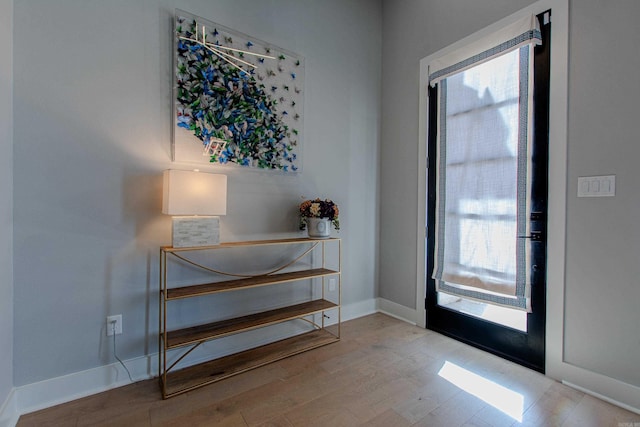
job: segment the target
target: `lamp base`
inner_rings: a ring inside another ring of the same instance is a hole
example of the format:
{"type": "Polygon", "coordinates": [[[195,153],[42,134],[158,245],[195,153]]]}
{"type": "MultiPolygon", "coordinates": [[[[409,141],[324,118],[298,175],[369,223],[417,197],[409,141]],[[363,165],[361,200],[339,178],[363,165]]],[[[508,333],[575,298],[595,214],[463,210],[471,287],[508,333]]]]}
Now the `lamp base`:
{"type": "Polygon", "coordinates": [[[174,248],[211,246],[220,244],[219,220],[219,216],[182,216],[180,217],[173,217],[172,222],[172,244],[174,248]]]}

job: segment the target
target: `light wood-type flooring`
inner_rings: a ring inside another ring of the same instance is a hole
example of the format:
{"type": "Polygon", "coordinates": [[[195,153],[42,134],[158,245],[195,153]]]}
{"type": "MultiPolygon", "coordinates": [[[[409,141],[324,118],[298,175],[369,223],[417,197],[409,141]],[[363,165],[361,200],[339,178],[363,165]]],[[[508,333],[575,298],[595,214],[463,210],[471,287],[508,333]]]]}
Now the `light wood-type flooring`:
{"type": "Polygon", "coordinates": [[[343,323],[341,342],[316,349],[167,400],[162,401],[157,380],[143,381],[21,417],[17,426],[189,426],[328,426],[447,426],[604,426],[623,427],[640,425],[640,415],[622,409],[565,386],[540,374],[430,331],[418,328],[380,313],[343,323]]]}

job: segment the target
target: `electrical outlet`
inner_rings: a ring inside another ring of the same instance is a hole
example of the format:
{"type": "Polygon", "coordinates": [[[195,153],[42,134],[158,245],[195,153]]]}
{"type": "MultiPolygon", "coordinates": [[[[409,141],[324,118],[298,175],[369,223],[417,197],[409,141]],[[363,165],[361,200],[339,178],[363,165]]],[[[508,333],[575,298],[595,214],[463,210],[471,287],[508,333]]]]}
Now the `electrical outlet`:
{"type": "Polygon", "coordinates": [[[114,315],[106,317],[106,326],[107,324],[106,333],[107,336],[111,336],[115,334],[117,335],[123,333],[122,324],[122,315],[120,314],[118,315],[114,315]]]}
{"type": "Polygon", "coordinates": [[[334,292],[336,289],[336,279],[334,278],[330,278],[329,281],[329,290],[330,292],[334,292]]]}

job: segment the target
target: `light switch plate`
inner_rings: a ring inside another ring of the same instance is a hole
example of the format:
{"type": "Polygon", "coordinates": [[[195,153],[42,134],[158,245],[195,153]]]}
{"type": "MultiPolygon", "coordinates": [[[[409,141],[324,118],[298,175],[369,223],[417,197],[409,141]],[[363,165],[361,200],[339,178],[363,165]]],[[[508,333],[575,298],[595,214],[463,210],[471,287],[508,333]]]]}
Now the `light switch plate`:
{"type": "Polygon", "coordinates": [[[600,176],[578,177],[578,186],[577,197],[610,197],[615,196],[615,175],[609,175],[607,176],[600,176]]]}

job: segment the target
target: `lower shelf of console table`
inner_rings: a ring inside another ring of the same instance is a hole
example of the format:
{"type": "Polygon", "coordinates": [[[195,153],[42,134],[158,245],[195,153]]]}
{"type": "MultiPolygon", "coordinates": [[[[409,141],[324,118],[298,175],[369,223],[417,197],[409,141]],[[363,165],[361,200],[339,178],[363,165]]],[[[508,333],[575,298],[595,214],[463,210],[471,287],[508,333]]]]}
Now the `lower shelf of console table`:
{"type": "Polygon", "coordinates": [[[339,338],[325,330],[321,329],[298,335],[248,350],[167,373],[166,378],[166,383],[163,388],[166,392],[165,399],[224,379],[297,354],[316,348],[339,341],[339,338]]]}

